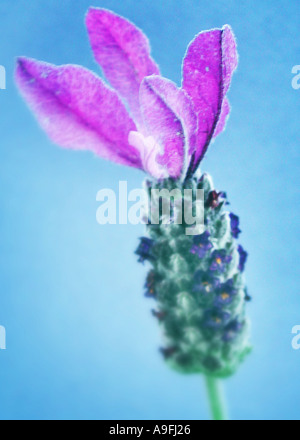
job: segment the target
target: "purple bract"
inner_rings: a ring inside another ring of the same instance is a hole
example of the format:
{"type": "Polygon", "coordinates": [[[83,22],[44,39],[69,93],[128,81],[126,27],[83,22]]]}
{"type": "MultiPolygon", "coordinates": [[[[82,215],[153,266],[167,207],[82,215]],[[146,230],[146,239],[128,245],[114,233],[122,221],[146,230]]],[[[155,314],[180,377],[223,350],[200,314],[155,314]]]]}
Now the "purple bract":
{"type": "Polygon", "coordinates": [[[71,65],[58,66],[23,57],[18,59],[16,71],[16,81],[23,96],[52,141],[65,148],[89,150],[106,159],[143,170],[155,178],[182,178],[196,170],[206,151],[211,140],[223,130],[230,110],[226,95],[230,85],[232,75],[237,65],[236,43],[231,28],[226,25],[221,29],[215,29],[199,33],[190,44],[183,61],[183,76],[182,87],[178,88],[173,82],[161,76],[158,67],[151,57],[149,43],[142,31],[129,21],[106,9],[90,8],[86,16],[86,23],[92,49],[95,57],[112,88],[99,77],[81,66],[71,65]]]}
{"type": "Polygon", "coordinates": [[[190,251],[192,254],[196,254],[199,258],[203,258],[209,249],[210,250],[213,246],[210,240],[209,241],[210,233],[206,230],[203,234],[195,236],[193,239],[193,243],[192,247],[190,251]]]}

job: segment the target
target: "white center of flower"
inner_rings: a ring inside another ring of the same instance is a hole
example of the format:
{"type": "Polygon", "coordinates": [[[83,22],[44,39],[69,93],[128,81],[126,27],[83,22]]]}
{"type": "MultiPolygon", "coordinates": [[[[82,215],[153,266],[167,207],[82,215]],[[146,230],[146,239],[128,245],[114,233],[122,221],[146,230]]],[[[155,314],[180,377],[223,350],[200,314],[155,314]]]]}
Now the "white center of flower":
{"type": "Polygon", "coordinates": [[[157,156],[162,154],[161,147],[152,136],[146,137],[141,133],[134,131],[129,132],[128,143],[139,151],[142,163],[145,171],[151,175],[156,178],[164,178],[168,176],[168,174],[164,168],[157,160],[157,156]]]}

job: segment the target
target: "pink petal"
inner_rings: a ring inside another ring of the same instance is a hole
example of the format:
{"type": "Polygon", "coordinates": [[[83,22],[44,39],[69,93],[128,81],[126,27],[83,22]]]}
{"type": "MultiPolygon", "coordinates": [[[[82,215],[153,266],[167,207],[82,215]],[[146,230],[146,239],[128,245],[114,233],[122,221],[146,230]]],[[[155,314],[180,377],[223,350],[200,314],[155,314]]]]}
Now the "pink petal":
{"type": "Polygon", "coordinates": [[[141,108],[144,119],[145,126],[148,132],[161,147],[161,153],[157,157],[158,163],[164,167],[170,177],[178,178],[185,172],[187,165],[187,158],[189,150],[194,151],[195,145],[195,134],[197,126],[197,120],[192,105],[191,101],[185,92],[170,81],[159,76],[154,75],[145,78],[141,84],[140,95],[141,108]]]}
{"type": "Polygon", "coordinates": [[[222,63],[223,85],[223,97],[226,94],[230,86],[232,76],[238,64],[238,57],[235,37],[230,26],[226,25],[223,27],[222,42],[222,63]]]}
{"type": "Polygon", "coordinates": [[[101,66],[106,77],[112,85],[128,103],[133,116],[137,123],[141,125],[141,116],[139,106],[139,87],[144,77],[153,74],[159,74],[159,69],[150,56],[150,48],[148,40],[141,30],[137,28],[134,24],[106,9],[90,8],[87,14],[86,23],[93,52],[96,60],[101,66]]]}
{"type": "Polygon", "coordinates": [[[223,101],[220,115],[215,129],[213,134],[213,138],[214,138],[224,130],[229,116],[230,110],[230,105],[228,99],[225,97],[223,101]]]}
{"type": "Polygon", "coordinates": [[[26,58],[19,58],[16,70],[16,81],[22,95],[37,118],[41,126],[47,133],[52,141],[63,147],[84,150],[90,150],[102,157],[118,163],[141,168],[139,153],[128,144],[128,136],[129,132],[136,129],[135,125],[129,116],[126,109],[116,93],[106,86],[103,81],[91,72],[81,67],[72,65],[58,66],[26,58]]]}
{"type": "Polygon", "coordinates": [[[194,171],[203,157],[213,136],[215,136],[221,132],[224,127],[229,111],[229,106],[226,102],[223,104],[224,99],[229,87],[232,75],[237,65],[237,56],[235,39],[230,27],[225,25],[221,31],[217,29],[200,33],[196,37],[189,46],[183,64],[183,87],[192,99],[198,116],[198,130],[197,149],[192,167],[194,171]]]}

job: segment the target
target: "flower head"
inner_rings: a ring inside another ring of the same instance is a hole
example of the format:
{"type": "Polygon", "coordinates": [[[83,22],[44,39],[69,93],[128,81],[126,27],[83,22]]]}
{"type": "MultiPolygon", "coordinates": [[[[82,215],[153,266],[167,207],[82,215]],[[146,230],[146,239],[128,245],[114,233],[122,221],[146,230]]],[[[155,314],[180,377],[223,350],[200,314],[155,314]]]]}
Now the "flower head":
{"type": "MultiPolygon", "coordinates": [[[[73,65],[58,66],[24,57],[18,59],[15,77],[19,90],[50,139],[61,147],[78,150],[88,150],[105,159],[142,170],[152,178],[146,181],[146,190],[159,189],[204,189],[204,233],[192,237],[183,233],[183,229],[171,221],[167,231],[158,203],[159,224],[146,224],[152,238],[142,237],[136,253],[140,262],[148,261],[151,265],[145,285],[145,295],[156,299],[158,309],[151,311],[164,329],[166,346],[160,351],[172,366],[185,372],[200,372],[222,376],[231,374],[249,349],[246,331],[242,338],[235,338],[245,321],[244,310],[247,296],[243,278],[238,275],[244,268],[247,254],[235,240],[226,243],[228,220],[228,213],[222,210],[228,204],[226,194],[215,190],[210,175],[194,175],[211,142],[225,127],[230,110],[227,94],[233,73],[237,66],[236,42],[230,26],[199,33],[188,46],[182,65],[182,87],[161,76],[159,68],[151,56],[148,39],[133,23],[106,9],[90,8],[86,16],[86,25],[93,53],[109,85],[97,75],[81,66],[73,65]],[[237,292],[229,274],[229,262],[231,271],[240,279],[239,290],[245,290],[245,302],[234,301],[237,292]],[[231,260],[238,251],[240,258],[231,260]]],[[[231,238],[240,234],[238,217],[230,213],[231,238]]]]}
{"type": "Polygon", "coordinates": [[[18,59],[16,71],[16,81],[22,95],[53,142],[65,148],[89,150],[106,159],[143,170],[155,178],[182,178],[195,172],[211,141],[224,129],[230,109],[226,95],[230,85],[232,75],[237,65],[236,43],[231,28],[226,25],[221,29],[215,29],[199,33],[190,44],[184,57],[182,87],[178,88],[173,82],[161,76],[158,66],[151,57],[149,43],[142,31],[129,21],[106,9],[90,8],[86,16],[86,24],[93,53],[111,87],[95,74],[81,66],[71,65],[58,66],[23,57],[18,59]]]}

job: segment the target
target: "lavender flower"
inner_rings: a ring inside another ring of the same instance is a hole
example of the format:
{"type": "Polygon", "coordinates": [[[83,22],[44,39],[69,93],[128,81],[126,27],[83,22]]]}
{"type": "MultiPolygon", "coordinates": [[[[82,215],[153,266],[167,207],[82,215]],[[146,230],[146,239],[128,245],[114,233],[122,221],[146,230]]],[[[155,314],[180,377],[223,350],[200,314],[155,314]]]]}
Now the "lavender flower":
{"type": "Polygon", "coordinates": [[[201,295],[205,297],[212,293],[214,293],[219,286],[220,282],[218,278],[213,276],[210,272],[205,271],[201,270],[197,270],[199,271],[195,272],[194,277],[193,292],[197,292],[201,294],[201,295]]]}
{"type": "Polygon", "coordinates": [[[241,245],[238,246],[239,260],[239,266],[238,266],[240,271],[243,272],[245,267],[245,263],[246,263],[248,257],[248,253],[245,251],[241,245]]]}
{"type": "MultiPolygon", "coordinates": [[[[198,33],[188,47],[182,66],[182,88],[163,77],[151,56],[149,42],[141,30],[124,18],[104,9],[90,8],[86,16],[87,29],[94,56],[110,86],[94,73],[80,66],[68,65],[58,66],[24,57],[18,59],[15,76],[21,94],[52,141],[65,149],[88,150],[105,159],[142,170],[150,176],[146,186],[148,190],[157,189],[204,189],[205,232],[193,238],[172,222],[168,225],[164,224],[161,215],[159,225],[147,225],[150,237],[142,237],[136,253],[141,263],[147,261],[151,266],[145,285],[146,295],[157,300],[157,310],[152,311],[163,327],[166,347],[160,349],[170,366],[185,373],[201,372],[206,375],[209,389],[214,386],[214,378],[231,375],[249,351],[247,319],[244,314],[247,295],[243,274],[247,253],[235,240],[240,233],[238,217],[230,213],[230,225],[224,207],[228,204],[225,192],[216,191],[209,176],[205,173],[199,178],[198,168],[211,142],[224,130],[230,111],[227,94],[238,60],[234,35],[229,26],[198,33]]],[[[221,404],[215,401],[213,408],[221,404]]]]}
{"type": "Polygon", "coordinates": [[[216,306],[221,306],[230,304],[233,300],[234,298],[237,294],[237,290],[234,285],[233,279],[230,279],[220,286],[216,292],[216,296],[215,303],[216,306]]]}
{"type": "Polygon", "coordinates": [[[208,310],[205,312],[204,319],[204,326],[215,329],[219,329],[223,327],[228,321],[230,317],[230,315],[228,312],[224,311],[219,308],[213,308],[215,309],[208,310]]]}
{"type": "Polygon", "coordinates": [[[154,256],[152,252],[153,244],[154,246],[154,241],[151,239],[147,237],[141,237],[139,246],[138,247],[135,253],[139,256],[139,257],[138,261],[143,263],[146,260],[150,260],[154,258],[154,256]]]}
{"type": "Polygon", "coordinates": [[[215,271],[224,272],[228,264],[231,260],[232,259],[231,255],[227,254],[226,250],[222,249],[220,250],[216,250],[212,253],[211,257],[212,263],[211,261],[210,269],[211,271],[215,271]]]}
{"type": "Polygon", "coordinates": [[[209,239],[210,235],[211,234],[207,231],[206,230],[203,234],[195,236],[193,240],[193,245],[190,251],[193,254],[197,254],[199,258],[203,258],[208,250],[210,250],[213,246],[209,239]]]}
{"type": "Polygon", "coordinates": [[[239,235],[241,231],[239,228],[239,217],[232,213],[230,213],[231,228],[232,234],[234,238],[238,238],[239,235]]]}

